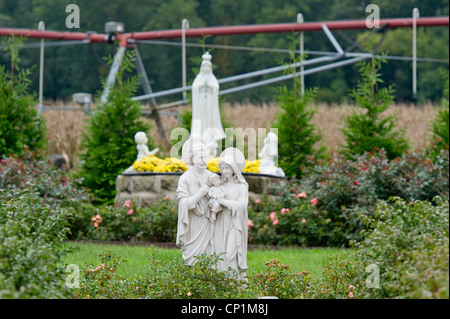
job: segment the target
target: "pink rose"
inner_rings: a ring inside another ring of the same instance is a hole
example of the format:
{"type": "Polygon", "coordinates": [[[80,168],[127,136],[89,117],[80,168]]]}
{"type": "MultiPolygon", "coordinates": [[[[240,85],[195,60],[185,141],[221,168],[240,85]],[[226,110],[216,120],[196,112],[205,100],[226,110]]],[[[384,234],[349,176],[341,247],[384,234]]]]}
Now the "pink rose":
{"type": "Polygon", "coordinates": [[[298,194],[295,196],[298,198],[307,198],[307,196],[305,192],[302,192],[298,194]]]}
{"type": "Polygon", "coordinates": [[[351,298],[355,297],[354,296],[353,293],[350,292],[348,296],[351,298]]]}
{"type": "Polygon", "coordinates": [[[128,215],[130,215],[134,212],[133,209],[130,208],[127,212],[128,215]]]}
{"type": "Polygon", "coordinates": [[[278,219],[274,219],[273,221],[273,225],[277,225],[279,222],[279,220],[278,219]]]}
{"type": "Polygon", "coordinates": [[[272,221],[273,220],[276,218],[276,212],[273,212],[269,214],[269,215],[272,221]]]}
{"type": "Polygon", "coordinates": [[[315,198],[314,197],[311,201],[311,203],[314,207],[315,206],[318,204],[318,200],[315,198]]]}
{"type": "Polygon", "coordinates": [[[259,199],[256,199],[255,202],[256,204],[260,204],[263,202],[259,199]]]}
{"type": "Polygon", "coordinates": [[[254,223],[250,220],[248,220],[248,228],[252,227],[253,225],[254,227],[254,223]]]}
{"type": "Polygon", "coordinates": [[[132,207],[132,204],[130,200],[126,200],[123,205],[123,207],[130,208],[132,207]]]}
{"type": "Polygon", "coordinates": [[[306,223],[306,219],[302,219],[302,223],[306,223]]]}
{"type": "Polygon", "coordinates": [[[281,211],[282,216],[283,215],[287,213],[288,211],[289,213],[289,208],[282,208],[281,211]]]}
{"type": "Polygon", "coordinates": [[[164,198],[165,200],[169,200],[170,198],[169,194],[168,196],[167,194],[164,198]]]}

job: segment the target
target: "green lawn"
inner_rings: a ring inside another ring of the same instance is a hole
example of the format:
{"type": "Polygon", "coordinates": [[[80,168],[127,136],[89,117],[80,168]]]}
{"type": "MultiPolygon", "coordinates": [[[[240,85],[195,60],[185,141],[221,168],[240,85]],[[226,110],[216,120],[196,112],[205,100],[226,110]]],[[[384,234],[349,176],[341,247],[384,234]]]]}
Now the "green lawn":
{"type": "MultiPolygon", "coordinates": [[[[335,248],[292,248],[288,247],[277,249],[269,249],[263,248],[253,249],[248,251],[247,260],[249,269],[248,275],[265,271],[265,262],[275,258],[284,264],[290,265],[293,271],[301,271],[305,270],[310,272],[312,277],[318,277],[322,276],[323,266],[327,259],[334,254],[342,255],[347,250],[335,248]]],[[[147,265],[149,256],[148,247],[144,246],[120,245],[109,244],[77,243],[70,242],[65,245],[79,247],[79,250],[67,256],[64,261],[67,264],[75,264],[81,267],[85,265],[92,264],[95,268],[100,262],[98,255],[109,251],[113,254],[127,260],[127,262],[120,265],[118,269],[118,273],[128,276],[132,276],[136,274],[145,274],[148,269],[147,265]]],[[[174,258],[181,258],[181,254],[180,249],[158,248],[157,258],[161,260],[170,260],[174,258]]]]}

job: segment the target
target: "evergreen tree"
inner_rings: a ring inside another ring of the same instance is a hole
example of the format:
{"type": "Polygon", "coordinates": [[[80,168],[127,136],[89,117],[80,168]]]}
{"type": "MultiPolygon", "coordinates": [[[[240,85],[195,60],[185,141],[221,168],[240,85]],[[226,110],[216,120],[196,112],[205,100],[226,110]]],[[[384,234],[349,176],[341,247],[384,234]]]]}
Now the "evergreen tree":
{"type": "Polygon", "coordinates": [[[11,65],[10,70],[6,70],[5,65],[0,65],[0,155],[7,156],[11,154],[16,154],[21,157],[25,147],[31,150],[38,150],[45,148],[45,124],[44,120],[40,118],[36,109],[36,102],[35,95],[28,93],[30,83],[29,76],[32,72],[28,69],[21,69],[19,66],[20,60],[18,50],[23,41],[19,38],[12,37],[4,41],[4,51],[9,52],[11,56],[11,65]]]}
{"type": "Polygon", "coordinates": [[[448,70],[445,75],[446,81],[444,92],[444,97],[442,101],[442,104],[434,120],[432,129],[434,137],[437,139],[437,148],[440,149],[445,148],[449,146],[449,75],[448,70]]]}
{"type": "Polygon", "coordinates": [[[343,153],[349,156],[360,154],[384,148],[389,159],[401,156],[403,152],[408,149],[408,143],[404,136],[404,132],[400,130],[395,130],[395,119],[392,115],[386,116],[382,115],[393,102],[394,98],[394,90],[393,86],[383,87],[378,86],[384,82],[381,78],[380,69],[384,59],[376,58],[373,57],[369,60],[359,62],[359,69],[362,79],[352,90],[349,95],[353,100],[356,106],[364,110],[363,112],[353,111],[353,113],[344,119],[344,126],[342,130],[346,144],[343,153]]]}
{"type": "MultiPolygon", "coordinates": [[[[302,85],[296,74],[297,72],[296,68],[288,68],[286,72],[291,72],[293,76],[292,88],[289,88],[284,84],[277,88],[276,100],[282,111],[277,114],[277,117],[273,126],[278,129],[278,165],[283,168],[287,177],[294,178],[303,176],[303,169],[309,165],[309,157],[314,157],[318,158],[322,156],[324,152],[324,147],[316,149],[315,144],[321,141],[321,135],[315,125],[311,121],[316,111],[310,105],[316,94],[317,89],[307,89],[302,95],[301,90],[302,85]]],[[[291,46],[290,63],[296,63],[304,58],[294,52],[298,37],[296,33],[291,37],[290,46],[291,46]]]]}
{"type": "MultiPolygon", "coordinates": [[[[115,195],[115,181],[118,176],[135,161],[137,153],[134,136],[139,130],[148,133],[150,126],[141,120],[140,103],[131,99],[139,86],[139,79],[137,75],[124,79],[125,72],[130,71],[134,68],[134,51],[127,51],[123,59],[120,70],[117,74],[115,85],[110,91],[107,102],[99,106],[89,118],[86,131],[83,135],[82,142],[83,152],[81,156],[82,162],[81,173],[84,179],[84,185],[92,190],[97,202],[112,202],[115,195]]],[[[149,149],[154,146],[149,136],[149,149]]]]}

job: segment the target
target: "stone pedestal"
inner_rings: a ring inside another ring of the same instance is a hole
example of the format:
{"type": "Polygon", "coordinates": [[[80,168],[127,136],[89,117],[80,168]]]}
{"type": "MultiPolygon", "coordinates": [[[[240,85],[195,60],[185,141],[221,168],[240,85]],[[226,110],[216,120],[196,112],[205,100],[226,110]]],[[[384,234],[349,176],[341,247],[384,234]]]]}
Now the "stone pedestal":
{"type": "MultiPolygon", "coordinates": [[[[127,200],[132,200],[139,207],[147,207],[153,204],[157,200],[169,196],[172,200],[176,200],[176,190],[178,185],[178,181],[182,173],[152,173],[125,173],[117,177],[116,182],[116,195],[115,202],[118,206],[122,204],[127,200]]],[[[282,181],[287,181],[287,178],[261,174],[257,174],[243,173],[243,175],[249,185],[249,197],[256,198],[262,194],[266,194],[270,185],[282,181]]]]}

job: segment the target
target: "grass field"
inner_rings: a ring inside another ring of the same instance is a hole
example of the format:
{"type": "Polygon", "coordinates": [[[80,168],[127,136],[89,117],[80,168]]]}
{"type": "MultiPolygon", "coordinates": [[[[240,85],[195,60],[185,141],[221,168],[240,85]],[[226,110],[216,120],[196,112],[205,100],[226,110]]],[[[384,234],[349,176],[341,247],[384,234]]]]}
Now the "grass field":
{"type": "MultiPolygon", "coordinates": [[[[276,259],[285,264],[290,265],[293,271],[301,271],[305,270],[310,272],[313,278],[322,276],[323,268],[329,257],[335,254],[342,256],[346,250],[334,248],[297,248],[287,247],[278,249],[269,249],[261,248],[248,250],[247,260],[249,269],[248,274],[260,273],[265,271],[265,262],[272,259],[276,259]]],[[[67,264],[75,264],[80,267],[91,264],[95,268],[100,262],[99,254],[102,254],[108,251],[115,255],[127,260],[127,262],[119,266],[118,273],[125,276],[144,275],[148,269],[149,255],[148,250],[149,246],[140,246],[88,243],[79,243],[69,242],[67,246],[74,246],[79,248],[77,252],[67,255],[64,261],[67,264]]],[[[159,248],[156,258],[160,260],[170,260],[174,258],[181,258],[181,253],[179,249],[164,248],[159,248]]]]}

